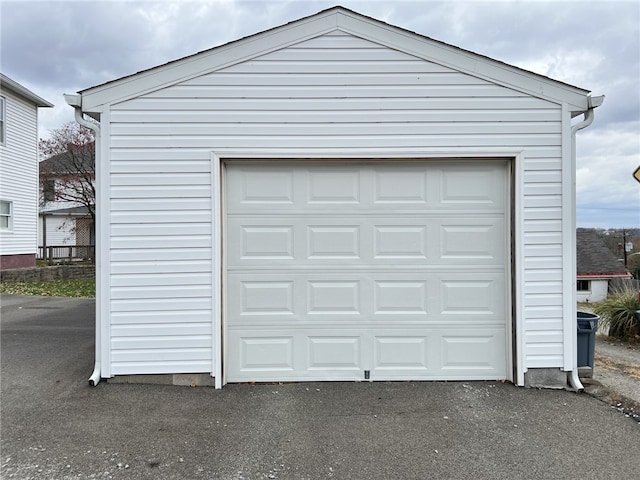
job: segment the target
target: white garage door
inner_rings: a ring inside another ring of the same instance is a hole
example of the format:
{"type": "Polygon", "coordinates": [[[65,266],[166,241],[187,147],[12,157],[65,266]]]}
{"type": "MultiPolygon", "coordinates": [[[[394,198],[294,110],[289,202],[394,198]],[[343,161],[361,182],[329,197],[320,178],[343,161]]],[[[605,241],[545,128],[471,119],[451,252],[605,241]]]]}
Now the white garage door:
{"type": "Polygon", "coordinates": [[[228,382],[318,380],[507,379],[507,234],[505,213],[508,203],[506,161],[475,161],[407,161],[356,163],[238,163],[226,165],[226,236],[225,246],[227,279],[225,368],[228,382]]]}

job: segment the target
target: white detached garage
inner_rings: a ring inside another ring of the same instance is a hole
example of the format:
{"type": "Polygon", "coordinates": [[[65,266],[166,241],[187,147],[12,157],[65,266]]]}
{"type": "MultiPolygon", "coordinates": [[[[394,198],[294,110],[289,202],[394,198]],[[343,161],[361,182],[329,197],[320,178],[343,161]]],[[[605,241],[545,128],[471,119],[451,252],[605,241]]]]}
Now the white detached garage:
{"type": "Polygon", "coordinates": [[[107,378],[148,381],[148,375],[173,375],[174,380],[213,378],[217,388],[228,382],[331,380],[443,380],[506,379],[518,384],[580,384],[577,377],[575,309],[575,133],[590,124],[602,97],[591,99],[588,92],[336,7],[271,30],[66,97],[81,122],[83,112],[98,119],[98,250],[96,366],[91,383],[107,378]],[[585,120],[572,126],[572,118],[583,114],[585,120]]]}

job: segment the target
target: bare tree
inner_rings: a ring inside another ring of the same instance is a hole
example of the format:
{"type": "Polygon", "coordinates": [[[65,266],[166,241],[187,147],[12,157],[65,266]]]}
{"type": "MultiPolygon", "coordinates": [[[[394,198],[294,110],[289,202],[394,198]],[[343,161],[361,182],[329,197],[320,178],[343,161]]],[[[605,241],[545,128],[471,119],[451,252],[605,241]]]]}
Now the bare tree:
{"type": "Polygon", "coordinates": [[[95,136],[93,131],[75,122],[70,122],[57,129],[51,130],[49,139],[41,139],[38,144],[41,160],[39,165],[40,171],[40,180],[42,185],[41,206],[51,201],[69,202],[86,208],[92,222],[95,222],[95,136]]]}

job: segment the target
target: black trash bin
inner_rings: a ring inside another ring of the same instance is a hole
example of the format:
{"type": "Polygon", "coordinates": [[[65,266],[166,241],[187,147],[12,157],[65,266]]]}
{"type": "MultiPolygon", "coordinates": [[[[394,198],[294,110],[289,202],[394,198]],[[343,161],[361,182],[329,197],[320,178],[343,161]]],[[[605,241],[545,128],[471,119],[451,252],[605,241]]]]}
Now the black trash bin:
{"type": "Polygon", "coordinates": [[[594,367],[595,345],[595,336],[597,331],[599,316],[591,313],[577,311],[577,367],[594,367]]]}

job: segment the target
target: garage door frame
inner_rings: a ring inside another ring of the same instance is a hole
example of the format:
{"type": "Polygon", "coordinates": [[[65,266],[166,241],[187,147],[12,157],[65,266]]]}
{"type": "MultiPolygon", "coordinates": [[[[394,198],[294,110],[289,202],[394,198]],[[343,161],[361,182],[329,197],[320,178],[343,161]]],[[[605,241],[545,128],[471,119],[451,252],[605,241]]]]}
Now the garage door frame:
{"type": "Polygon", "coordinates": [[[224,201],[226,195],[225,170],[227,161],[240,162],[244,160],[251,162],[261,162],[294,161],[298,162],[323,160],[352,162],[393,161],[405,161],[413,159],[420,161],[447,160],[451,161],[460,160],[501,160],[507,163],[508,197],[505,215],[506,245],[512,251],[506,256],[511,259],[511,264],[505,264],[505,283],[511,287],[504,290],[508,293],[505,308],[505,316],[512,319],[506,321],[505,332],[507,358],[506,363],[507,380],[512,381],[518,385],[524,385],[524,360],[522,295],[521,280],[517,274],[524,260],[522,249],[517,247],[522,244],[522,213],[521,188],[523,152],[476,149],[473,154],[421,152],[391,152],[355,151],[335,153],[293,154],[289,151],[269,151],[264,153],[233,150],[211,152],[212,208],[214,231],[219,233],[213,236],[213,276],[214,282],[212,347],[215,383],[217,389],[227,383],[226,356],[228,349],[226,298],[226,265],[225,246],[227,233],[226,222],[227,216],[224,201]]]}

